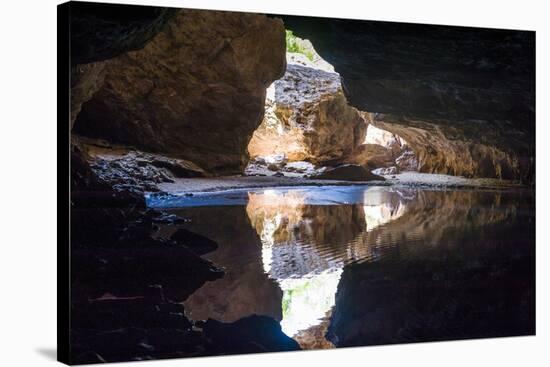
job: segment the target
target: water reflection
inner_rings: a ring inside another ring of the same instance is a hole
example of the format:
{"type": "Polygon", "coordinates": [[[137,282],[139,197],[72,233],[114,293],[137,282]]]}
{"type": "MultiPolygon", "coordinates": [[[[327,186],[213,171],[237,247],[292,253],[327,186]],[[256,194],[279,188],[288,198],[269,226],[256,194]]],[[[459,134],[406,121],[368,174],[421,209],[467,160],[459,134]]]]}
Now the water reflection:
{"type": "MultiPolygon", "coordinates": [[[[429,259],[443,264],[451,258],[459,258],[452,264],[469,267],[479,262],[478,256],[493,256],[492,248],[477,243],[491,243],[484,228],[490,225],[511,228],[520,214],[531,218],[534,214],[531,196],[526,200],[516,193],[496,192],[400,190],[390,187],[309,187],[301,188],[258,189],[236,193],[219,193],[212,197],[178,199],[178,206],[191,206],[174,209],[178,214],[191,219],[188,228],[211,238],[219,243],[219,249],[204,256],[226,269],[226,275],[220,279],[206,284],[185,301],[186,311],[193,320],[210,318],[230,322],[254,313],[268,315],[280,321],[283,331],[297,339],[304,348],[331,347],[325,336],[331,320],[342,320],[343,314],[331,315],[335,305],[335,296],[340,290],[341,278],[350,264],[381,263],[387,258],[392,270],[396,253],[407,253],[407,259],[398,260],[405,270],[409,259],[422,259],[433,253],[437,253],[438,259],[429,259]]],[[[526,244],[534,248],[534,241],[526,244]]],[[[167,206],[176,206],[173,201],[167,206]]]]}
{"type": "Polygon", "coordinates": [[[246,210],[251,223],[256,230],[262,242],[262,259],[264,271],[273,279],[277,281],[283,292],[281,327],[287,335],[294,336],[299,332],[319,324],[334,305],[336,291],[342,270],[345,264],[358,259],[372,256],[371,247],[366,244],[362,235],[403,215],[407,208],[399,192],[382,188],[372,188],[363,192],[363,204],[343,205],[307,205],[311,192],[307,190],[268,190],[250,193],[246,210]]]}

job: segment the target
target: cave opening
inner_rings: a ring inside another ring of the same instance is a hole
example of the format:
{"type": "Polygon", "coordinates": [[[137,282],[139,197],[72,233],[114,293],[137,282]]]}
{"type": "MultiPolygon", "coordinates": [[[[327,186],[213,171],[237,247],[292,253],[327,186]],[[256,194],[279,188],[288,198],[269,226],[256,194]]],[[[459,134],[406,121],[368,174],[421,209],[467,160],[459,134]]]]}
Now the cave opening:
{"type": "Polygon", "coordinates": [[[394,175],[403,171],[418,171],[418,160],[411,146],[399,135],[375,126],[371,114],[350,106],[344,94],[342,80],[332,65],[322,58],[315,49],[311,41],[295,36],[292,30],[286,29],[286,54],[287,68],[285,74],[267,88],[266,93],[264,118],[253,134],[247,148],[250,158],[243,174],[250,176],[302,177],[314,177],[336,166],[345,165],[360,166],[379,176],[394,175]]]}

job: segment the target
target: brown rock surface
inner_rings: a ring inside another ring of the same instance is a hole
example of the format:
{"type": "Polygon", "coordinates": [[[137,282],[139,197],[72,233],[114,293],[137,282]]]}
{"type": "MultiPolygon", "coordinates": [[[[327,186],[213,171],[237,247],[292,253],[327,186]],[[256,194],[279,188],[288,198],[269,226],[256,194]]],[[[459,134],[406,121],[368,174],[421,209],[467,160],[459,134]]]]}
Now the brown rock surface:
{"type": "Polygon", "coordinates": [[[380,121],[376,121],[374,125],[399,135],[405,140],[415,152],[418,162],[411,162],[410,157],[403,156],[398,158],[398,166],[404,170],[408,165],[416,163],[419,171],[426,173],[435,173],[455,175],[469,177],[482,177],[504,179],[518,179],[523,172],[530,170],[525,166],[531,164],[530,162],[523,162],[512,152],[508,153],[494,146],[478,143],[461,137],[457,138],[449,137],[447,129],[443,129],[433,124],[417,122],[414,127],[380,121]]]}
{"type": "Polygon", "coordinates": [[[213,172],[220,173],[241,172],[248,159],[246,149],[250,137],[262,118],[266,87],[285,72],[285,46],[284,29],[282,21],[255,14],[193,10],[183,10],[176,14],[156,36],[140,50],[132,51],[109,60],[105,68],[105,83],[89,102],[85,103],[75,125],[75,131],[83,135],[103,138],[115,142],[131,144],[143,149],[189,160],[213,172]]]}
{"type": "Polygon", "coordinates": [[[352,164],[347,164],[332,168],[328,169],[325,171],[312,177],[314,179],[340,180],[351,181],[369,181],[378,180],[382,181],[386,180],[382,177],[372,173],[368,170],[361,166],[352,164]]]}
{"type": "Polygon", "coordinates": [[[343,93],[339,75],[335,73],[319,69],[314,65],[304,62],[303,58],[295,61],[295,54],[289,54],[289,64],[283,78],[276,81],[269,89],[266,104],[266,115],[260,127],[255,131],[248,147],[251,157],[284,154],[289,161],[306,161],[318,164],[339,160],[348,155],[361,143],[365,136],[366,126],[360,112],[349,106],[343,93]]]}
{"type": "Polygon", "coordinates": [[[175,213],[189,219],[192,231],[207,236],[219,244],[218,249],[203,256],[224,269],[224,276],[216,281],[207,283],[188,298],[184,303],[189,317],[194,320],[204,320],[210,318],[225,322],[233,322],[251,314],[266,315],[278,320],[282,319],[281,306],[282,293],[277,284],[264,273],[263,269],[261,252],[262,248],[260,239],[251,226],[243,206],[232,206],[230,207],[208,207],[176,210],[175,213]]]}
{"type": "Polygon", "coordinates": [[[362,144],[353,151],[353,153],[344,159],[344,163],[356,164],[371,170],[382,167],[389,167],[395,165],[395,159],[391,149],[389,149],[377,144],[362,144]]]}
{"type": "Polygon", "coordinates": [[[71,72],[70,109],[71,120],[70,121],[70,129],[72,130],[75,120],[81,110],[82,104],[90,100],[96,92],[100,89],[103,84],[105,76],[105,61],[73,66],[71,72]]]}

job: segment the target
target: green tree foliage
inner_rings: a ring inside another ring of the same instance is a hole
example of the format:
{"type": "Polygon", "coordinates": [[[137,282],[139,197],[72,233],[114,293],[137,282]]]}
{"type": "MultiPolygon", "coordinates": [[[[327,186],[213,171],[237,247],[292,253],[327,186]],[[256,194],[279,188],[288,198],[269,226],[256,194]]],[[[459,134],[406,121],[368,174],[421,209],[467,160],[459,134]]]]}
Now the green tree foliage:
{"type": "Polygon", "coordinates": [[[306,48],[300,43],[298,38],[295,36],[291,30],[286,30],[286,46],[287,52],[299,53],[305,55],[310,61],[314,61],[313,60],[314,55],[312,51],[306,48]]]}

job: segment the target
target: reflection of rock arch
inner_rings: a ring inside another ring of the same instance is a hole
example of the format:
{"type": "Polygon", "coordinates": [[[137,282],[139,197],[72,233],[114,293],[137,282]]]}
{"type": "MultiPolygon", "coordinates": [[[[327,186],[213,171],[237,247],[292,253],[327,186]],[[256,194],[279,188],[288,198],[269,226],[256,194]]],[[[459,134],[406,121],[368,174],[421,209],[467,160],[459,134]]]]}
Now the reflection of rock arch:
{"type": "Polygon", "coordinates": [[[386,230],[382,226],[366,234],[368,243],[383,236],[381,243],[392,248],[380,248],[381,255],[376,260],[345,267],[339,284],[327,337],[339,347],[352,346],[532,334],[534,329],[534,221],[529,216],[532,204],[530,197],[515,193],[460,191],[419,191],[416,200],[409,203],[407,214],[393,221],[386,230]]]}
{"type": "Polygon", "coordinates": [[[281,324],[284,331],[292,336],[300,332],[300,337],[308,340],[306,332],[318,332],[312,326],[320,324],[334,304],[334,297],[343,267],[348,263],[364,258],[373,258],[372,248],[367,243],[365,233],[403,215],[407,209],[399,195],[385,188],[378,190],[374,188],[365,191],[363,203],[344,205],[309,205],[305,193],[299,190],[277,191],[269,190],[249,194],[247,213],[262,242],[262,258],[264,269],[271,279],[276,279],[283,291],[282,318],[281,324]]]}
{"type": "Polygon", "coordinates": [[[477,232],[480,227],[506,220],[517,212],[517,204],[504,194],[467,191],[436,191],[408,190],[392,187],[353,187],[324,189],[311,187],[256,190],[249,193],[247,206],[202,207],[183,210],[180,214],[191,219],[191,229],[208,236],[220,244],[219,249],[205,256],[226,270],[225,277],[208,283],[185,302],[186,310],[195,318],[213,318],[224,321],[232,321],[255,313],[269,315],[280,321],[285,331],[296,338],[306,348],[316,345],[329,346],[328,342],[315,342],[326,329],[342,271],[350,263],[378,263],[399,253],[405,243],[409,255],[422,259],[430,248],[437,248],[443,241],[451,252],[453,245],[461,246],[459,253],[466,255],[464,241],[454,238],[449,242],[450,233],[477,232]]]}

